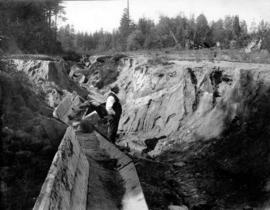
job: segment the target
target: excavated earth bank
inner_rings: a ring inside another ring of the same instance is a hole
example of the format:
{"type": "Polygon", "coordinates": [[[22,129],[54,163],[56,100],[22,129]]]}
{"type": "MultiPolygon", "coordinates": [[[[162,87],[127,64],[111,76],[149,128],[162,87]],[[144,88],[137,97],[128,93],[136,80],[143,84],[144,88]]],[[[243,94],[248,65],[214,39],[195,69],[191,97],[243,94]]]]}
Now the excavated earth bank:
{"type": "Polygon", "coordinates": [[[269,123],[270,65],[223,62],[191,62],[172,60],[166,61],[154,60],[138,61],[136,57],[134,60],[126,60],[130,76],[123,70],[119,77],[118,83],[126,90],[124,113],[119,127],[125,135],[122,139],[122,144],[134,145],[134,148],[169,165],[149,167],[149,164],[138,166],[138,170],[142,180],[149,180],[146,186],[154,187],[158,186],[162,189],[168,191],[163,194],[163,199],[168,203],[184,204],[192,209],[241,209],[249,207],[264,209],[270,208],[266,203],[269,196],[269,154],[270,150],[269,137],[269,123]],[[163,179],[158,177],[163,170],[163,179]]]}
{"type": "MultiPolygon", "coordinates": [[[[119,127],[120,137],[118,144],[130,151],[134,158],[146,199],[150,209],[167,209],[169,205],[186,206],[190,209],[269,209],[270,183],[270,142],[269,112],[270,96],[270,65],[224,61],[192,60],[186,61],[175,56],[136,54],[126,56],[109,56],[95,59],[91,66],[78,72],[75,68],[70,77],[87,89],[92,97],[96,91],[105,92],[110,84],[117,83],[121,88],[120,98],[123,105],[123,113],[119,127]]],[[[1,193],[5,193],[5,203],[8,209],[30,208],[44,179],[53,155],[66,128],[63,124],[52,118],[52,111],[42,100],[54,108],[67,95],[74,90],[81,96],[85,96],[86,91],[79,87],[67,77],[69,70],[64,67],[64,63],[53,61],[15,61],[18,70],[26,73],[32,82],[27,87],[18,80],[13,81],[14,76],[3,73],[1,81],[1,121],[3,129],[5,158],[2,167],[1,193]],[[31,84],[41,88],[41,99],[36,98],[37,88],[31,88],[31,84]],[[31,181],[33,174],[41,174],[35,182],[31,181]],[[49,160],[42,160],[51,153],[49,160]],[[43,164],[35,168],[37,162],[43,164]],[[12,198],[18,202],[10,202],[12,198]],[[20,189],[14,195],[15,189],[20,189]],[[33,148],[29,148],[29,141],[33,148]]]]}
{"type": "MultiPolygon", "coordinates": [[[[270,64],[262,64],[207,60],[190,60],[186,61],[175,56],[161,56],[155,55],[138,54],[121,58],[116,69],[119,75],[113,82],[118,84],[121,88],[120,95],[124,109],[120,124],[120,137],[119,145],[127,148],[136,156],[153,158],[161,164],[147,160],[138,160],[137,168],[150,209],[166,209],[170,204],[177,205],[184,205],[191,209],[270,209],[268,201],[270,187],[269,180],[270,176],[269,157],[270,148],[269,139],[270,135],[269,124],[270,64]]],[[[109,65],[105,62],[99,63],[99,69],[102,69],[102,65],[109,65]]]]}

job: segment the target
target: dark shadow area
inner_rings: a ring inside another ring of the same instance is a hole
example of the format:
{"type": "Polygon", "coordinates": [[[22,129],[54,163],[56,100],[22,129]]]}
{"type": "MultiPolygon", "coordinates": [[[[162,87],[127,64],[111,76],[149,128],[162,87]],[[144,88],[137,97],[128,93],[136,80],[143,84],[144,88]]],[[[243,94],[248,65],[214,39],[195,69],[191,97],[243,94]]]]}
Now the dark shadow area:
{"type": "Polygon", "coordinates": [[[140,159],[136,164],[136,169],[138,173],[142,187],[148,207],[152,210],[162,210],[167,209],[170,204],[178,205],[182,205],[184,201],[183,202],[183,197],[182,193],[179,193],[177,189],[179,184],[173,179],[171,175],[175,172],[171,164],[161,164],[157,162],[140,159]]]}
{"type": "Polygon", "coordinates": [[[160,140],[166,138],[166,136],[162,136],[157,138],[156,137],[149,139],[144,140],[144,142],[147,148],[146,148],[141,152],[145,154],[146,154],[151,151],[155,149],[156,146],[159,141],[160,140]]]}
{"type": "Polygon", "coordinates": [[[37,90],[31,84],[23,73],[14,72],[12,71],[4,72],[4,69],[1,69],[0,76],[0,88],[1,140],[1,163],[0,167],[1,177],[1,195],[0,208],[8,210],[15,209],[32,209],[50,167],[52,160],[66,128],[66,126],[51,118],[52,116],[52,111],[42,100],[42,94],[38,95],[34,90],[37,90]]]}

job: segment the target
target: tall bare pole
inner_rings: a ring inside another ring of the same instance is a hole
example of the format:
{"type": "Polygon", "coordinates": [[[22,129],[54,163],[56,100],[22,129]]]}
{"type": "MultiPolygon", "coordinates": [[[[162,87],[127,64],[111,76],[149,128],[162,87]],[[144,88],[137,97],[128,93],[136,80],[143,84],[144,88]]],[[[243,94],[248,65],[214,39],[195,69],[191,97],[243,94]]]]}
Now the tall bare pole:
{"type": "Polygon", "coordinates": [[[130,21],[130,11],[129,4],[129,0],[127,0],[127,8],[128,18],[130,21]]]}

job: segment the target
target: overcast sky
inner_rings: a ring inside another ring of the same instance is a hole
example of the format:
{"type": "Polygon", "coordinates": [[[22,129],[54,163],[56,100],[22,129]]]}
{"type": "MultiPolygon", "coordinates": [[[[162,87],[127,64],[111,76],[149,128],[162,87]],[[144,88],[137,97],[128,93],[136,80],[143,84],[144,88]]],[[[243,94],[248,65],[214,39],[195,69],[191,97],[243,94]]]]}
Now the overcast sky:
{"type": "MultiPolygon", "coordinates": [[[[132,19],[136,22],[141,17],[146,17],[152,19],[157,22],[160,15],[164,15],[173,17],[182,12],[184,14],[188,17],[192,14],[196,16],[203,12],[209,20],[216,20],[227,15],[239,15],[240,19],[245,19],[249,25],[253,21],[258,22],[263,19],[270,22],[270,0],[130,0],[130,14],[132,19]]],[[[66,18],[68,19],[65,24],[73,24],[76,31],[90,32],[94,32],[102,28],[106,31],[111,31],[119,26],[119,23],[125,7],[127,0],[98,0],[94,1],[65,1],[64,3],[66,14],[66,18]]]]}

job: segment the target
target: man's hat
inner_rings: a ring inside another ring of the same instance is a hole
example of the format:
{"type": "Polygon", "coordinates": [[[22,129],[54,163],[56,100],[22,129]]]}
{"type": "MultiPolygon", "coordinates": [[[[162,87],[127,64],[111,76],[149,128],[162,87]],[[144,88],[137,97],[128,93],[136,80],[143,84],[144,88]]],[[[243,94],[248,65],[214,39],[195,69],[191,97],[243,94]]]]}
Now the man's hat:
{"type": "Polygon", "coordinates": [[[111,87],[111,91],[117,94],[119,93],[119,89],[118,85],[115,85],[111,87]]]}

